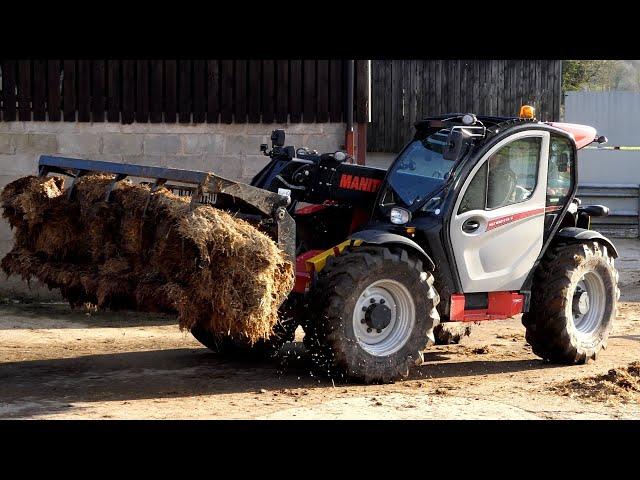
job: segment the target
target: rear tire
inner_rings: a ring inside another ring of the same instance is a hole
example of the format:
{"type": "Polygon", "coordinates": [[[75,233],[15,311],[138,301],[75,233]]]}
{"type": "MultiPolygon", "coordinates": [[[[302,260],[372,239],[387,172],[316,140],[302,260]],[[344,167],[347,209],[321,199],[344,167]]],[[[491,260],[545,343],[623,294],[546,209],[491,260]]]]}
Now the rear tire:
{"type": "Polygon", "coordinates": [[[354,379],[366,382],[390,382],[408,376],[410,366],[422,364],[422,352],[433,337],[433,328],[440,322],[436,307],[440,299],[433,286],[433,275],[423,271],[422,262],[409,256],[405,249],[392,252],[389,248],[360,247],[329,258],[324,269],[320,272],[309,302],[310,321],[305,332],[305,344],[309,350],[317,370],[333,378],[354,379]]]}
{"type": "Polygon", "coordinates": [[[617,284],[618,277],[613,258],[609,256],[606,247],[595,242],[561,245],[550,248],[535,273],[529,312],[523,314],[522,321],[526,329],[526,339],[535,354],[547,361],[566,364],[579,364],[595,358],[602,348],[606,348],[606,344],[617,309],[617,304],[620,294],[617,284]]]}

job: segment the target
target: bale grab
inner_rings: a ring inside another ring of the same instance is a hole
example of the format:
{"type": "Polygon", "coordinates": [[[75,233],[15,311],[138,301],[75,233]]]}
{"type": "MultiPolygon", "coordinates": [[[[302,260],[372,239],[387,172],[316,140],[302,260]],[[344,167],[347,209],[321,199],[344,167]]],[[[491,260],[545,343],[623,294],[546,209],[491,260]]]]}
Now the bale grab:
{"type": "Polygon", "coordinates": [[[13,249],[2,259],[1,266],[6,275],[18,275],[28,281],[35,277],[51,289],[59,288],[64,298],[74,307],[91,304],[101,309],[131,309],[148,312],[176,312],[181,329],[189,329],[197,325],[221,336],[226,335],[254,342],[269,336],[278,319],[278,308],[293,286],[293,266],[284,253],[272,239],[247,222],[209,205],[200,205],[190,208],[190,199],[176,195],[162,187],[155,189],[126,180],[115,183],[107,203],[105,193],[113,182],[114,174],[90,174],[75,179],[73,195],[70,199],[62,177],[23,177],[7,185],[0,196],[4,216],[15,230],[13,249]]]}

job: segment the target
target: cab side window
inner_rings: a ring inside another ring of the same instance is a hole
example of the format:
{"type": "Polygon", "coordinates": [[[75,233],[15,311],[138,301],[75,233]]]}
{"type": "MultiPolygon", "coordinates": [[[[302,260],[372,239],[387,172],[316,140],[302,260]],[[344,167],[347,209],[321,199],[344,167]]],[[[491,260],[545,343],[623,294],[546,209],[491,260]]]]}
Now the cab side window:
{"type": "Polygon", "coordinates": [[[568,138],[553,134],[551,136],[549,150],[549,161],[547,179],[547,205],[563,205],[571,190],[574,164],[574,154],[572,146],[568,138]]]}
{"type": "Polygon", "coordinates": [[[487,163],[486,161],[476,173],[468,186],[460,205],[458,213],[460,214],[472,210],[484,210],[486,205],[487,169],[487,163]]]}
{"type": "Polygon", "coordinates": [[[504,146],[495,152],[476,173],[465,193],[458,212],[459,214],[474,209],[482,209],[489,210],[525,201],[531,197],[536,189],[542,140],[541,136],[516,140],[504,146]]]}
{"type": "Polygon", "coordinates": [[[542,138],[538,137],[517,140],[503,147],[492,155],[488,161],[487,210],[522,202],[530,198],[536,188],[542,138]]]}

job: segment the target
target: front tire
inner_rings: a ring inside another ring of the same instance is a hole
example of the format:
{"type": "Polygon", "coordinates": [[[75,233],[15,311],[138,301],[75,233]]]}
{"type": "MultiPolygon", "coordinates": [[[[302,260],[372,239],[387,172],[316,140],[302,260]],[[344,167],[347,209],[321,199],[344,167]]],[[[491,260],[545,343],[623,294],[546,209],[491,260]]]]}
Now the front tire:
{"type": "Polygon", "coordinates": [[[433,338],[433,328],[440,322],[436,307],[440,299],[433,286],[433,275],[423,271],[422,261],[410,257],[405,250],[392,251],[388,248],[360,247],[329,259],[324,269],[320,272],[310,300],[310,324],[305,332],[305,343],[318,370],[334,378],[349,378],[367,382],[390,382],[408,376],[410,366],[422,364],[422,352],[433,338]]]}
{"type": "Polygon", "coordinates": [[[613,258],[609,255],[606,247],[595,242],[561,245],[551,248],[537,269],[534,279],[529,312],[523,314],[522,321],[526,329],[526,339],[535,354],[547,361],[566,364],[579,364],[595,358],[602,348],[606,348],[606,344],[617,310],[617,304],[620,294],[617,283],[618,277],[613,258]]]}

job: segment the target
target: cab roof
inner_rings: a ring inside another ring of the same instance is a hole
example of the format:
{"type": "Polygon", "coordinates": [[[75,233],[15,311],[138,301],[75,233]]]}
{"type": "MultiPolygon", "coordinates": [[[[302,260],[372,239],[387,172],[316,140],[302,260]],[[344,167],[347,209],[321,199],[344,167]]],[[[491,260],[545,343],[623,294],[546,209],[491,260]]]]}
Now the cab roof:
{"type": "MultiPolygon", "coordinates": [[[[455,123],[454,119],[458,117],[460,119],[466,114],[462,113],[448,113],[448,114],[426,117],[413,125],[418,129],[443,127],[454,124],[464,125],[461,121],[455,123]],[[444,124],[444,120],[451,119],[445,126],[444,124]]],[[[523,120],[518,117],[488,116],[476,115],[476,118],[482,122],[487,127],[492,126],[509,121],[523,120]]]]}
{"type": "MultiPolygon", "coordinates": [[[[596,129],[590,126],[570,123],[556,122],[541,122],[534,119],[525,119],[518,117],[494,116],[481,116],[476,115],[476,119],[480,121],[488,130],[500,124],[509,123],[515,125],[527,123],[537,123],[551,126],[567,132],[572,138],[576,144],[576,148],[580,149],[599,139],[596,129]]],[[[419,121],[414,124],[417,130],[421,130],[431,128],[446,128],[455,125],[464,125],[461,120],[463,113],[451,113],[442,115],[427,117],[419,121]]]]}

